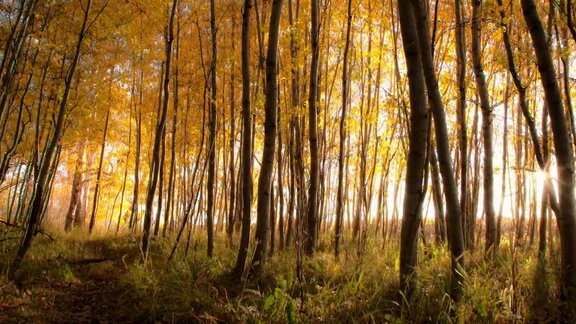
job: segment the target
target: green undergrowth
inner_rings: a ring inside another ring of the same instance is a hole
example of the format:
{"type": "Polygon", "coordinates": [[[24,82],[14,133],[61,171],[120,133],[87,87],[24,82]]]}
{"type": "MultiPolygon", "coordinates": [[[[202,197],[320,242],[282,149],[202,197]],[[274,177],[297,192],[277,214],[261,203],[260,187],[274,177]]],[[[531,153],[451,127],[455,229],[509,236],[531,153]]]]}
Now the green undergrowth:
{"type": "MultiPolygon", "coordinates": [[[[421,246],[417,271],[417,286],[411,298],[400,292],[398,283],[399,249],[398,244],[369,240],[360,252],[354,243],[345,243],[339,259],[335,260],[332,251],[321,250],[312,258],[304,257],[299,268],[296,250],[278,251],[267,260],[265,271],[258,280],[238,280],[229,275],[236,261],[236,247],[228,248],[223,237],[218,237],[213,259],[207,258],[204,237],[192,237],[187,255],[184,254],[185,243],[180,245],[172,261],[167,261],[173,242],[169,239],[157,238],[152,241],[148,262],[140,262],[139,240],[131,235],[86,237],[82,232],[67,234],[55,234],[54,240],[41,236],[37,237],[20,273],[23,288],[19,290],[4,277],[0,277],[0,305],[8,305],[17,316],[34,319],[57,307],[58,290],[69,289],[91,282],[96,286],[112,285],[111,290],[97,291],[102,294],[127,292],[125,304],[128,319],[135,320],[174,322],[198,321],[203,322],[378,322],[498,322],[555,321],[561,319],[562,305],[558,300],[558,253],[540,262],[533,248],[527,247],[511,249],[507,241],[503,241],[500,251],[493,259],[485,259],[482,249],[466,252],[464,269],[460,269],[465,279],[465,286],[461,303],[455,305],[449,297],[450,285],[450,255],[445,247],[421,246]],[[19,299],[24,306],[18,306],[19,299]]],[[[5,275],[15,251],[16,241],[0,243],[0,268],[5,275]]],[[[93,293],[88,286],[80,293],[93,293]]],[[[329,246],[326,241],[320,246],[329,246]]]]}

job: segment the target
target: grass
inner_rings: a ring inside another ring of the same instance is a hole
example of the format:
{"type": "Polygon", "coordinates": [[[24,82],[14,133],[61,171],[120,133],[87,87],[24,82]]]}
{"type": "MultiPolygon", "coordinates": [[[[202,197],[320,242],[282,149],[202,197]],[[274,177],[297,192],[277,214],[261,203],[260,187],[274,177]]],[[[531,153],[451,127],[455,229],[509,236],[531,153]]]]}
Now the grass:
{"type": "MultiPolygon", "coordinates": [[[[228,275],[235,262],[236,250],[226,246],[224,237],[218,237],[213,259],[206,258],[204,237],[193,237],[187,257],[183,255],[182,246],[168,265],[167,258],[173,241],[157,237],[152,243],[149,261],[141,264],[138,240],[128,235],[87,237],[84,233],[74,232],[70,234],[54,234],[54,241],[41,236],[37,237],[22,267],[23,289],[19,290],[0,275],[0,322],[15,318],[32,321],[80,321],[87,318],[107,320],[182,322],[192,321],[209,322],[397,322],[499,322],[554,321],[561,320],[562,304],[558,302],[558,253],[554,253],[543,262],[539,261],[533,248],[517,248],[513,256],[508,243],[504,241],[499,254],[492,260],[485,259],[482,251],[468,251],[465,256],[465,284],[463,302],[454,306],[449,297],[450,257],[445,247],[427,246],[425,255],[421,246],[417,272],[418,285],[410,301],[398,289],[398,247],[395,242],[383,246],[380,241],[368,240],[363,253],[357,253],[355,243],[345,243],[340,260],[335,260],[331,251],[319,251],[314,258],[303,258],[301,281],[297,274],[296,255],[295,251],[280,251],[269,259],[262,277],[256,281],[235,281],[228,275]],[[102,262],[82,264],[81,260],[107,258],[102,262]]],[[[4,276],[15,251],[17,240],[0,242],[0,268],[4,276]]]]}

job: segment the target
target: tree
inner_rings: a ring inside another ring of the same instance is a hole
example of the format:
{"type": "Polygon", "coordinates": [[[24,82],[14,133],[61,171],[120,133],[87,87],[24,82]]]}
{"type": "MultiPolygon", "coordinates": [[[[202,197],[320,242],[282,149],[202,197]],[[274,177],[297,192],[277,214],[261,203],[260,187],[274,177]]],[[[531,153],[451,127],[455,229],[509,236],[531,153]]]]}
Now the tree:
{"type": "Polygon", "coordinates": [[[421,1],[416,0],[412,0],[413,9],[416,23],[416,27],[418,34],[418,40],[427,92],[429,102],[433,116],[434,126],[437,144],[437,152],[440,170],[442,177],[445,196],[447,207],[447,234],[451,252],[452,261],[451,270],[452,274],[451,279],[451,296],[456,302],[460,299],[462,291],[463,277],[462,271],[463,259],[463,244],[461,211],[457,195],[457,188],[455,182],[450,153],[445,112],[439,89],[431,51],[427,13],[421,1]]]}
{"type": "Polygon", "coordinates": [[[78,145],[77,152],[77,158],[73,178],[72,188],[69,208],[66,215],[65,224],[65,231],[68,231],[72,230],[72,226],[75,226],[81,222],[83,224],[83,219],[81,220],[83,207],[81,198],[82,194],[83,165],[84,159],[85,141],[81,141],[78,145]]]}
{"type": "Polygon", "coordinates": [[[277,69],[278,59],[278,46],[281,14],[282,0],[274,0],[272,4],[269,25],[268,46],[266,60],[266,80],[265,103],[264,142],[264,148],[262,158],[262,164],[258,181],[257,206],[256,241],[256,250],[251,264],[250,271],[251,275],[256,276],[260,275],[266,258],[270,207],[270,196],[271,182],[273,170],[277,123],[278,87],[277,69]]]}
{"type": "Polygon", "coordinates": [[[576,249],[572,248],[576,245],[576,200],[574,194],[574,157],[563,108],[562,96],[558,83],[555,70],[546,35],[538,14],[536,6],[533,0],[521,0],[522,10],[525,22],[529,30],[535,52],[546,103],[551,124],[555,148],[559,182],[559,227],[561,247],[561,261],[562,293],[563,298],[572,301],[576,300],[576,249]]]}
{"type": "Polygon", "coordinates": [[[242,43],[241,47],[242,65],[242,115],[243,131],[242,142],[241,165],[241,179],[242,193],[241,198],[242,214],[242,224],[240,244],[234,272],[238,275],[243,274],[245,268],[249,245],[251,217],[252,197],[252,124],[250,93],[250,13],[252,6],[252,0],[245,0],[243,5],[242,24],[242,43]]]}
{"type": "Polygon", "coordinates": [[[426,150],[428,127],[428,116],[426,106],[425,85],[417,33],[414,13],[410,2],[398,0],[398,9],[403,45],[405,55],[410,95],[410,128],[409,147],[407,161],[405,194],[404,196],[402,226],[400,242],[400,281],[401,289],[407,291],[408,295],[412,294],[416,280],[415,268],[417,261],[417,236],[421,218],[421,211],[419,207],[425,193],[423,186],[423,178],[426,160],[426,150]]]}
{"type": "Polygon", "coordinates": [[[172,45],[174,38],[173,26],[177,3],[177,0],[173,0],[168,25],[168,31],[165,40],[165,57],[166,61],[163,80],[163,99],[158,122],[156,128],[152,153],[152,163],[150,169],[149,184],[146,199],[146,206],[144,218],[143,231],[141,245],[143,261],[147,259],[148,248],[152,217],[152,210],[156,187],[160,171],[160,155],[161,143],[166,126],[167,113],[169,100],[169,90],[172,50],[172,45]]]}
{"type": "Polygon", "coordinates": [[[208,123],[209,134],[208,167],[207,190],[207,217],[206,221],[207,231],[207,251],[208,257],[213,257],[214,241],[214,184],[215,174],[216,152],[216,136],[217,110],[216,103],[217,97],[216,78],[217,56],[217,33],[215,13],[215,0],[210,0],[210,19],[211,41],[212,46],[210,70],[210,92],[211,96],[208,123]]]}
{"type": "MultiPolygon", "coordinates": [[[[104,157],[106,145],[106,141],[108,134],[109,123],[110,115],[110,102],[108,104],[108,108],[106,112],[105,122],[104,126],[102,142],[98,167],[96,177],[96,183],[94,191],[92,210],[89,225],[89,233],[92,233],[95,222],[96,214],[98,205],[99,189],[100,188],[102,171],[104,161],[104,157]]],[[[110,81],[110,88],[112,83],[114,75],[114,66],[111,70],[110,81]]],[[[110,90],[109,89],[108,97],[108,101],[110,101],[110,90]]]]}
{"type": "Polygon", "coordinates": [[[458,136],[460,151],[459,160],[460,158],[460,204],[463,224],[466,224],[468,220],[467,213],[468,203],[467,205],[468,195],[468,165],[467,156],[468,152],[466,119],[466,37],[464,21],[463,22],[462,4],[462,0],[455,0],[454,3],[456,26],[455,32],[456,44],[457,69],[458,91],[457,107],[456,111],[459,129],[458,136]]]}
{"type": "Polygon", "coordinates": [[[64,89],[55,124],[53,134],[45,148],[44,157],[41,161],[39,169],[38,177],[34,185],[34,195],[32,199],[31,208],[27,225],[15,258],[7,276],[12,280],[16,279],[16,274],[20,267],[23,260],[27,253],[44,209],[44,201],[47,189],[49,185],[49,177],[57,147],[59,145],[60,137],[63,131],[64,122],[66,117],[67,104],[76,68],[80,59],[80,55],[83,43],[87,33],[89,16],[92,3],[92,0],[87,0],[85,8],[83,8],[84,13],[82,23],[75,46],[73,58],[68,67],[64,81],[64,89]]]}
{"type": "Polygon", "coordinates": [[[492,131],[492,112],[488,90],[484,73],[481,55],[481,23],[480,18],[482,7],[482,0],[473,0],[472,23],[472,53],[477,92],[480,99],[480,105],[482,112],[482,134],[484,146],[484,165],[483,169],[484,209],[486,225],[485,250],[488,253],[496,248],[496,226],[494,204],[494,197],[493,154],[492,131]]]}
{"type": "Polygon", "coordinates": [[[344,182],[343,184],[344,168],[345,145],[346,137],[346,115],[348,100],[348,63],[351,39],[352,12],[351,12],[352,0],[347,0],[347,15],[346,36],[343,60],[342,77],[342,109],[340,118],[339,133],[339,139],[338,172],[338,180],[336,208],[335,242],[335,257],[338,258],[339,254],[340,242],[342,234],[344,207],[344,182]]]}
{"type": "Polygon", "coordinates": [[[318,81],[319,47],[319,31],[318,8],[318,0],[311,0],[311,43],[312,55],[310,73],[310,84],[308,104],[309,132],[310,153],[311,157],[310,172],[310,182],[308,198],[307,227],[305,247],[307,255],[313,255],[315,250],[317,237],[318,199],[319,169],[318,143],[317,124],[317,103],[318,81]]]}

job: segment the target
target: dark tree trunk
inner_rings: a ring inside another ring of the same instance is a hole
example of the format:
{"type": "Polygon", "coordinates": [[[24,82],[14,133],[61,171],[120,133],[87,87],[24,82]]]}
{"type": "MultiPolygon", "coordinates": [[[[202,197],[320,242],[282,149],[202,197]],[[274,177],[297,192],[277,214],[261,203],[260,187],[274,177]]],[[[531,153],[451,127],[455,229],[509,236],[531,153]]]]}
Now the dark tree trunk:
{"type": "Polygon", "coordinates": [[[214,243],[214,187],[215,175],[216,153],[216,134],[217,112],[216,102],[217,98],[216,76],[217,60],[217,34],[215,12],[215,0],[210,0],[210,21],[211,31],[212,53],[210,69],[210,81],[211,79],[210,92],[211,96],[208,123],[209,135],[208,148],[208,167],[207,190],[207,217],[206,221],[207,231],[207,254],[210,259],[213,255],[214,243]]]}
{"type": "Polygon", "coordinates": [[[468,161],[467,157],[468,151],[467,139],[466,116],[466,48],[465,27],[463,19],[462,0],[455,0],[455,6],[456,28],[455,32],[456,38],[457,69],[458,91],[457,109],[456,109],[458,125],[458,139],[460,148],[460,152],[459,156],[460,160],[460,204],[462,223],[466,225],[468,205],[468,161]]]}
{"type": "Polygon", "coordinates": [[[416,279],[415,269],[417,261],[417,236],[421,218],[421,214],[418,205],[424,195],[423,180],[426,158],[428,118],[426,107],[425,86],[422,62],[418,45],[418,35],[416,31],[416,24],[411,2],[399,0],[398,5],[399,17],[406,63],[410,94],[410,135],[407,163],[406,185],[403,207],[402,229],[400,243],[400,281],[401,289],[411,295],[414,291],[416,279]]]}
{"type": "Polygon", "coordinates": [[[276,114],[278,102],[278,81],[277,76],[278,54],[278,44],[282,4],[282,0],[274,0],[272,4],[270,20],[268,47],[266,61],[266,86],[264,134],[264,148],[262,158],[262,164],[259,177],[258,186],[257,218],[256,231],[256,248],[250,269],[250,273],[255,276],[259,276],[265,263],[269,222],[270,204],[270,193],[275,151],[277,120],[276,114]]]}
{"type": "Polygon", "coordinates": [[[437,144],[437,149],[440,171],[443,181],[444,190],[447,206],[447,234],[450,246],[452,261],[451,296],[454,301],[459,301],[462,293],[463,277],[461,269],[463,262],[463,246],[462,223],[460,205],[458,199],[458,192],[455,180],[450,153],[449,142],[445,112],[439,89],[432,57],[428,27],[428,20],[427,13],[421,1],[416,0],[412,0],[417,31],[418,31],[418,41],[420,48],[422,64],[427,91],[428,99],[433,114],[434,126],[437,144]]]}
{"type": "Polygon", "coordinates": [[[343,179],[344,175],[344,166],[346,134],[346,117],[348,98],[348,63],[351,40],[351,31],[352,19],[351,4],[352,0],[347,0],[347,14],[346,39],[343,59],[342,82],[342,109],[340,118],[339,133],[339,138],[338,175],[338,182],[336,208],[335,241],[335,257],[338,258],[342,233],[344,209],[344,183],[343,179]]]}
{"type": "Polygon", "coordinates": [[[542,84],[544,91],[552,128],[557,163],[559,182],[559,208],[560,214],[559,221],[562,267],[561,275],[562,279],[562,294],[565,299],[576,300],[576,249],[573,248],[576,244],[576,203],[574,193],[574,171],[573,152],[565,119],[562,98],[546,36],[535,5],[533,0],[522,0],[522,11],[531,36],[533,46],[535,51],[542,84]]]}
{"type": "Polygon", "coordinates": [[[310,84],[308,106],[309,129],[310,157],[311,161],[310,168],[310,182],[308,200],[307,225],[305,248],[307,255],[313,255],[316,248],[317,233],[318,203],[319,165],[317,123],[317,104],[318,82],[319,48],[319,17],[318,0],[311,0],[311,40],[312,56],[310,74],[310,84]]]}
{"type": "Polygon", "coordinates": [[[242,42],[241,48],[242,66],[242,118],[243,128],[241,161],[242,175],[242,194],[241,199],[242,213],[242,224],[240,244],[234,272],[239,276],[244,273],[249,246],[251,218],[252,196],[253,185],[252,184],[252,122],[250,102],[250,11],[252,7],[252,0],[244,0],[242,19],[242,32],[241,36],[242,42]]]}
{"type": "Polygon", "coordinates": [[[143,260],[147,259],[148,248],[151,223],[153,202],[156,190],[156,187],[160,172],[160,155],[162,136],[165,131],[165,126],[169,100],[169,88],[172,52],[173,34],[173,24],[176,11],[177,0],[173,0],[168,26],[168,30],[165,41],[165,54],[166,62],[163,81],[163,98],[162,107],[156,129],[152,153],[152,161],[150,171],[150,177],[146,201],[146,206],[144,218],[143,231],[141,246],[143,255],[142,256],[143,260]]]}

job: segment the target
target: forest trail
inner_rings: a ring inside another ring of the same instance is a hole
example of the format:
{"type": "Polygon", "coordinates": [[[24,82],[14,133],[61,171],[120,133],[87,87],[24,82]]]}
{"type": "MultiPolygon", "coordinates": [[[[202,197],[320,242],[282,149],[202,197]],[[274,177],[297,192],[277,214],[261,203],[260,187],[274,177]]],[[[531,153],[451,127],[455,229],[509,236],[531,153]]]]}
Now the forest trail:
{"type": "Polygon", "coordinates": [[[50,270],[42,270],[42,276],[27,276],[20,291],[12,290],[14,300],[3,301],[0,305],[0,322],[66,322],[71,323],[94,322],[141,322],[149,304],[134,292],[134,288],[121,279],[128,273],[126,262],[135,260],[138,256],[137,250],[126,247],[120,248],[113,246],[113,241],[102,239],[83,242],[81,249],[89,251],[92,258],[64,259],[59,255],[55,259],[35,260],[35,263],[45,262],[49,269],[54,266],[60,269],[59,275],[50,275],[50,270]]]}

